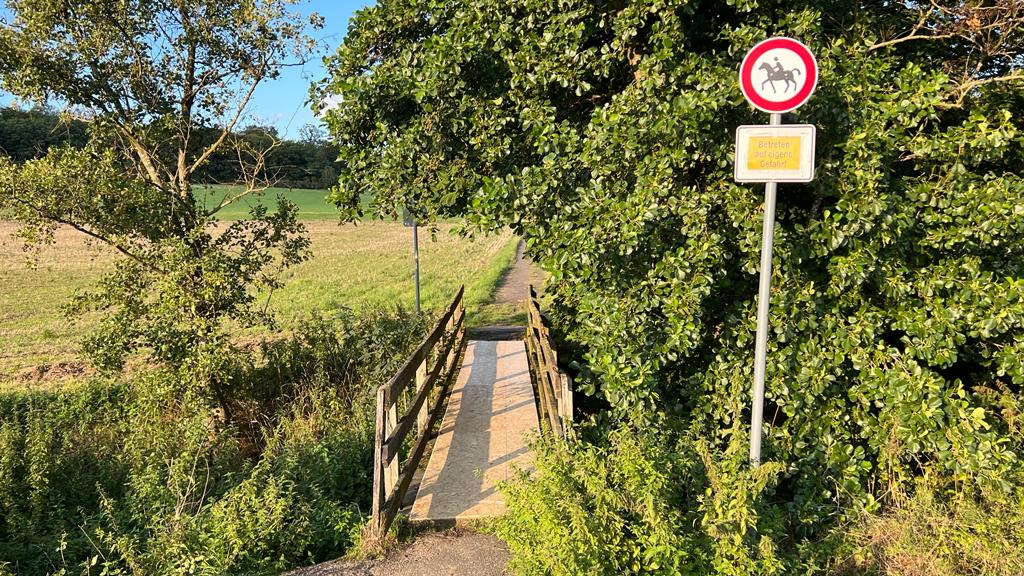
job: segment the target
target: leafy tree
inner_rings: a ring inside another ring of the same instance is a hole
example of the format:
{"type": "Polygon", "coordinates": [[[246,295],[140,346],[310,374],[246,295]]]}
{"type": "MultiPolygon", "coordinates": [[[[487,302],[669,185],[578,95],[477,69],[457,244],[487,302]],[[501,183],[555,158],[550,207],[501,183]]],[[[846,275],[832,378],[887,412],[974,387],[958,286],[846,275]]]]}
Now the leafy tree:
{"type": "Polygon", "coordinates": [[[327,133],[321,125],[311,123],[303,126],[300,130],[300,142],[313,145],[327,145],[327,133]]]}
{"type": "Polygon", "coordinates": [[[307,22],[289,10],[296,0],[75,0],[56,3],[45,0],[9,0],[12,20],[0,24],[0,80],[4,89],[25,100],[62,103],[91,117],[91,144],[80,150],[64,147],[21,166],[0,158],[0,203],[11,207],[24,225],[21,234],[31,244],[47,243],[57,225],[68,225],[120,251],[125,256],[95,290],[76,299],[72,312],[94,309],[107,312],[99,330],[87,337],[85,346],[102,367],[119,367],[131,351],[145,350],[156,360],[184,370],[182,380],[215,397],[229,417],[229,384],[215,376],[226,339],[221,326],[227,319],[249,324],[270,320],[256,304],[254,291],[276,286],[275,269],[303,260],[308,243],[291,203],[280,200],[276,211],[254,210],[252,220],[214,227],[214,215],[227,204],[262,189],[265,149],[253,148],[233,135],[255,89],[286,66],[309,55],[314,46],[304,30],[321,25],[318,16],[307,22]],[[244,190],[211,207],[193,192],[193,182],[212,156],[231,148],[244,166],[244,190]]]}
{"type": "Polygon", "coordinates": [[[352,216],[362,193],[375,194],[375,210],[384,214],[414,198],[424,217],[462,213],[483,230],[510,226],[526,238],[531,255],[552,273],[549,287],[568,338],[584,349],[580,390],[608,401],[619,417],[712,439],[722,448],[749,405],[761,223],[761,189],[732,182],[733,133],[738,124],[764,124],[766,119],[743,101],[736,78],[741,57],[758,41],[777,34],[798,37],[814,49],[821,67],[819,89],[810,103],[785,119],[818,125],[818,177],[808,185],[783,185],[779,197],[769,352],[766,457],[786,465],[774,496],[788,531],[803,536],[835,521],[852,502],[873,508],[887,488],[929,469],[959,480],[982,477],[999,482],[1004,468],[1017,465],[1022,436],[1019,415],[1024,394],[1024,273],[1023,90],[1024,20],[1018,3],[785,2],[649,0],[603,2],[518,0],[447,3],[411,0],[385,3],[359,13],[314,101],[334,94],[327,124],[341,147],[341,177],[333,199],[352,216]]]}

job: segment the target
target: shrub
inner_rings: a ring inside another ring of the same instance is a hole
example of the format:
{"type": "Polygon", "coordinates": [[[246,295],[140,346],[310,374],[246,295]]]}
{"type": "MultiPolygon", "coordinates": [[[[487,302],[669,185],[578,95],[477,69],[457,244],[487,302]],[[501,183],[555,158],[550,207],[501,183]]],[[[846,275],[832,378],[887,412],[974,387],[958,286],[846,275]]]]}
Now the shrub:
{"type": "Polygon", "coordinates": [[[535,443],[535,471],[522,473],[504,486],[510,513],[499,523],[498,534],[510,544],[516,574],[582,575],[587,574],[713,574],[764,576],[779,573],[782,567],[770,538],[763,536],[773,528],[761,520],[763,505],[759,498],[781,470],[777,465],[766,465],[753,472],[744,468],[745,445],[735,442],[727,451],[716,451],[700,440],[683,441],[674,446],[665,435],[626,425],[604,434],[595,429],[592,443],[567,444],[540,437],[535,443]]]}
{"type": "Polygon", "coordinates": [[[212,410],[202,391],[181,382],[183,375],[195,374],[195,365],[181,371],[165,369],[138,375],[128,384],[97,380],[57,394],[35,393],[0,395],[0,563],[19,575],[101,570],[109,574],[269,574],[342,555],[357,539],[370,506],[374,389],[396,369],[425,333],[430,317],[400,311],[341,312],[336,319],[312,319],[293,336],[265,344],[257,355],[237,348],[233,354],[205,357],[203,368],[241,391],[230,407],[237,416],[229,426],[212,410]]]}
{"type": "Polygon", "coordinates": [[[0,563],[7,562],[19,574],[56,570],[62,563],[61,554],[74,558],[86,558],[92,548],[78,527],[99,507],[102,493],[119,496],[130,473],[118,445],[124,431],[122,423],[127,416],[126,407],[130,394],[125,386],[95,381],[74,390],[57,393],[11,393],[0,395],[0,563]]]}

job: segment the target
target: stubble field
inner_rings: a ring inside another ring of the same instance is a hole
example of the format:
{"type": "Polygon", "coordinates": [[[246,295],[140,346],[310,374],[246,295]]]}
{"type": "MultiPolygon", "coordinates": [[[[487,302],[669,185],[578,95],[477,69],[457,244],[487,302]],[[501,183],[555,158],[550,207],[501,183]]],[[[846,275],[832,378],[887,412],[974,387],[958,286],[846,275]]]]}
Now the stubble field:
{"type": "MultiPolygon", "coordinates": [[[[69,322],[59,308],[78,290],[83,290],[110,268],[115,257],[112,251],[88,242],[84,236],[68,228],[57,231],[56,242],[39,253],[34,268],[29,267],[20,241],[12,236],[18,224],[0,220],[0,387],[47,387],[76,378],[86,370],[84,360],[76,349],[79,336],[93,325],[95,317],[69,322]]],[[[315,312],[328,315],[343,307],[355,309],[414,305],[411,230],[395,222],[368,221],[343,226],[315,218],[305,222],[312,241],[312,258],[286,272],[285,287],[271,295],[270,308],[276,311],[282,330],[293,330],[301,319],[315,312]]],[[[470,240],[451,234],[453,224],[441,224],[434,236],[421,228],[420,249],[422,300],[424,309],[439,308],[447,303],[462,282],[467,284],[467,308],[484,311],[498,281],[515,256],[516,242],[509,233],[470,240]]]]}

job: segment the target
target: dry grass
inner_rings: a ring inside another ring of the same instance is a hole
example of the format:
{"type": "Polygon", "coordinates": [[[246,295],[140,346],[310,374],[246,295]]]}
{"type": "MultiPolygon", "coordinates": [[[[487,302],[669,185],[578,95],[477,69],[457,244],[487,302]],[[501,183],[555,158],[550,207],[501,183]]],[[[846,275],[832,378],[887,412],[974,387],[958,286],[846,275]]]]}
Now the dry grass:
{"type": "MultiPolygon", "coordinates": [[[[40,252],[36,269],[27,268],[21,242],[12,236],[18,225],[8,222],[0,223],[0,389],[80,376],[85,364],[76,351],[78,336],[95,324],[95,317],[70,324],[58,309],[77,290],[86,288],[112,265],[115,256],[111,250],[89,244],[83,236],[70,230],[58,230],[55,244],[40,252]]],[[[372,222],[341,226],[331,222],[306,222],[313,244],[313,258],[287,272],[286,287],[271,296],[271,308],[277,312],[283,329],[295,326],[300,319],[315,311],[327,314],[342,307],[358,309],[373,306],[413,306],[411,231],[400,223],[372,222]]],[[[467,284],[467,307],[476,308],[489,301],[498,278],[514,256],[515,244],[510,234],[469,241],[449,234],[453,225],[441,225],[434,239],[421,229],[420,250],[422,296],[424,309],[441,307],[448,302],[461,282],[467,284]]]]}
{"type": "Polygon", "coordinates": [[[877,574],[885,576],[1021,576],[1024,571],[1024,502],[1019,496],[1000,495],[979,501],[964,495],[955,495],[941,502],[931,490],[923,490],[911,500],[900,504],[886,514],[867,517],[850,532],[859,552],[837,570],[837,574],[877,574]]]}

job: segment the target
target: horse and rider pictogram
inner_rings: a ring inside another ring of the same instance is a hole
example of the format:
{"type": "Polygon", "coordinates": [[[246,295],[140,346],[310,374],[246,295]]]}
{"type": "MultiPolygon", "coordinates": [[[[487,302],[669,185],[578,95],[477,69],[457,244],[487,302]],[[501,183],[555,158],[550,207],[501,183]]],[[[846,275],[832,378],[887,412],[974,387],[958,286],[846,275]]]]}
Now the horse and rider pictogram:
{"type": "Polygon", "coordinates": [[[778,57],[774,57],[774,66],[764,61],[758,69],[767,72],[767,77],[761,84],[762,91],[766,85],[770,85],[774,93],[778,93],[775,82],[785,82],[784,86],[783,93],[788,93],[791,85],[795,93],[799,89],[799,85],[795,78],[800,75],[800,69],[796,68],[789,70],[784,69],[780,62],[778,57]]]}
{"type": "Polygon", "coordinates": [[[798,41],[790,38],[778,37],[764,40],[753,47],[742,60],[739,77],[740,87],[745,97],[755,108],[772,114],[789,112],[801,106],[814,91],[818,78],[817,63],[807,47],[798,41]]]}

